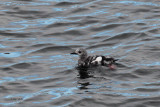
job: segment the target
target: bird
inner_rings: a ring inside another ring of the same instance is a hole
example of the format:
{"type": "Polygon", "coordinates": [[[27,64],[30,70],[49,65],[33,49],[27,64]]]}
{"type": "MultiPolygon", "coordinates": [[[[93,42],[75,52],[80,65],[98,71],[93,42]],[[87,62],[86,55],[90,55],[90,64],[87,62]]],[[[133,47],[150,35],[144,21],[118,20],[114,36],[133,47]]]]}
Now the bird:
{"type": "Polygon", "coordinates": [[[77,49],[71,53],[70,54],[78,55],[79,57],[78,63],[78,67],[88,67],[86,68],[94,66],[100,66],[98,65],[103,66],[108,66],[110,69],[114,69],[115,67],[114,65],[118,59],[116,59],[112,57],[108,56],[98,55],[88,56],[88,54],[86,50],[82,48],[79,48],[77,49]]]}

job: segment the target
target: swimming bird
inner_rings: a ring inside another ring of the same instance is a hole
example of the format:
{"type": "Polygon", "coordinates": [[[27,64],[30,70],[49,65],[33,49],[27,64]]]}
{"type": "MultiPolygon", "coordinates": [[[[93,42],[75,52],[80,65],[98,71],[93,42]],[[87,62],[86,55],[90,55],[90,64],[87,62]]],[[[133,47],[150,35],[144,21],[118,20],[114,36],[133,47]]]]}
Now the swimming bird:
{"type": "Polygon", "coordinates": [[[78,67],[89,67],[101,65],[102,66],[107,66],[112,69],[113,69],[116,67],[114,66],[115,62],[119,59],[115,59],[109,56],[97,55],[92,56],[88,56],[87,51],[86,50],[82,48],[79,48],[77,49],[73,52],[70,54],[74,54],[79,56],[78,65],[78,67]]]}

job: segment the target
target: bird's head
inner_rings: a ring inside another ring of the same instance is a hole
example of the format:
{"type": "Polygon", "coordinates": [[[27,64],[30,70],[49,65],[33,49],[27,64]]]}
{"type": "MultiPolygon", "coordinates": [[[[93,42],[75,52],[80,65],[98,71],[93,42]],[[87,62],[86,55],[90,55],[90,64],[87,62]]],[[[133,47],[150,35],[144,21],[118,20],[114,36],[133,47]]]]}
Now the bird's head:
{"type": "Polygon", "coordinates": [[[73,52],[70,54],[79,55],[80,57],[85,56],[87,57],[87,51],[86,50],[82,48],[79,48],[77,49],[73,52]]]}

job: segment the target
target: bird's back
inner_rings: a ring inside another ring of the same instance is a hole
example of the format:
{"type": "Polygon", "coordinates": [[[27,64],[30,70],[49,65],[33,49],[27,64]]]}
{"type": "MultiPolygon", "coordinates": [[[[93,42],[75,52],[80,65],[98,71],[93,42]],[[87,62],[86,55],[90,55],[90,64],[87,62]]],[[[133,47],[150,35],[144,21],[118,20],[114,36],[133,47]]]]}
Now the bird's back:
{"type": "Polygon", "coordinates": [[[114,64],[116,60],[114,58],[107,56],[107,57],[100,55],[96,55],[94,56],[89,56],[84,60],[79,60],[78,62],[78,66],[85,67],[95,66],[100,65],[105,66],[109,65],[114,64]]]}

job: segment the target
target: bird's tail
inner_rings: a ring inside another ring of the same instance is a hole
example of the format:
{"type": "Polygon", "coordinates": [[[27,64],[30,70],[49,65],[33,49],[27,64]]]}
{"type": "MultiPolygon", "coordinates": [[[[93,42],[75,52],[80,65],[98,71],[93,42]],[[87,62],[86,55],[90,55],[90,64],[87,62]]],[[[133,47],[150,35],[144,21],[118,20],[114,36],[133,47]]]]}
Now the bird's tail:
{"type": "Polygon", "coordinates": [[[115,62],[119,60],[120,59],[114,59],[113,57],[113,62],[115,62]]]}
{"type": "Polygon", "coordinates": [[[110,64],[117,63],[115,62],[119,60],[120,59],[116,59],[112,57],[104,57],[106,56],[103,57],[105,61],[109,62],[110,64]]]}

